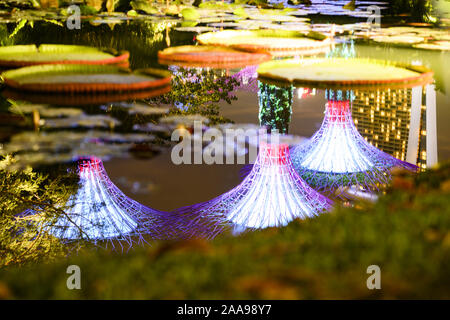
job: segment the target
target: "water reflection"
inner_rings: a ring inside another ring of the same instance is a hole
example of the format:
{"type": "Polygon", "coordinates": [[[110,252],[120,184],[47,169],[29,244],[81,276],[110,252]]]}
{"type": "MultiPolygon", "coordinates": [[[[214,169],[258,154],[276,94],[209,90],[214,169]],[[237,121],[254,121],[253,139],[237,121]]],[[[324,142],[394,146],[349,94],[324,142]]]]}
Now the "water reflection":
{"type": "Polygon", "coordinates": [[[240,184],[228,192],[209,201],[182,208],[173,213],[180,216],[189,216],[196,221],[201,221],[202,219],[217,220],[219,226],[221,221],[224,226],[231,224],[235,231],[241,231],[249,228],[254,229],[282,226],[297,218],[313,217],[331,208],[331,201],[315,191],[302,180],[295,171],[290,160],[288,145],[270,142],[261,142],[257,158],[249,173],[240,184]]]}
{"type": "Polygon", "coordinates": [[[314,190],[302,180],[295,171],[291,161],[288,144],[280,143],[278,132],[287,133],[292,110],[293,86],[281,87],[271,84],[259,82],[259,113],[260,125],[274,134],[269,136],[269,143],[259,137],[259,152],[254,164],[244,167],[246,171],[244,180],[237,186],[231,190],[209,201],[178,209],[173,213],[183,216],[188,216],[197,221],[204,219],[217,219],[218,223],[222,222],[224,227],[231,224],[236,231],[282,226],[297,218],[313,217],[331,208],[331,201],[314,190]]]}
{"type": "Polygon", "coordinates": [[[292,85],[284,87],[282,87],[258,81],[259,91],[258,90],[259,103],[259,116],[260,124],[272,130],[277,130],[281,133],[288,133],[289,124],[291,120],[293,97],[294,88],[292,85]]]}
{"type": "MultiPolygon", "coordinates": [[[[91,157],[78,160],[79,190],[68,199],[66,212],[51,227],[51,234],[59,238],[70,240],[81,239],[88,239],[94,242],[112,238],[131,242],[133,237],[137,242],[143,242],[143,234],[150,234],[151,238],[159,239],[175,232],[171,230],[167,230],[163,221],[163,213],[144,206],[125,196],[109,179],[100,159],[95,157],[91,157]]],[[[34,210],[28,210],[25,215],[34,214],[34,210]]]]}
{"type": "Polygon", "coordinates": [[[366,91],[356,90],[353,104],[352,115],[356,126],[363,137],[374,146],[392,155],[401,160],[416,164],[422,168],[430,167],[437,163],[436,104],[436,94],[434,85],[427,85],[423,87],[419,87],[399,89],[386,89],[366,91]]]}
{"type": "Polygon", "coordinates": [[[325,117],[319,130],[313,135],[309,141],[293,148],[292,153],[292,159],[294,166],[301,176],[310,184],[322,190],[335,190],[340,187],[360,186],[367,190],[376,190],[379,186],[389,183],[390,169],[397,166],[406,168],[410,170],[415,170],[415,166],[397,159],[381,151],[368,143],[358,132],[353,122],[351,110],[351,102],[353,98],[353,91],[327,90],[326,95],[328,101],[325,107],[325,117]]]}
{"type": "MultiPolygon", "coordinates": [[[[77,162],[77,171],[79,178],[79,187],[76,193],[69,198],[65,207],[64,212],[54,223],[50,223],[45,227],[54,236],[68,241],[73,240],[85,239],[95,243],[99,243],[108,240],[114,243],[127,242],[130,246],[134,243],[142,244],[148,240],[169,240],[186,238],[194,236],[212,237],[216,231],[208,229],[206,219],[199,224],[191,221],[182,216],[178,216],[149,208],[129,198],[109,179],[102,162],[98,157],[81,157],[77,162]]],[[[31,216],[43,210],[37,207],[23,212],[20,216],[31,216]]]]}
{"type": "MultiPolygon", "coordinates": [[[[14,153],[18,162],[35,166],[49,163],[68,162],[87,154],[104,159],[117,156],[121,176],[139,175],[144,182],[153,179],[151,168],[164,174],[158,187],[165,197],[144,195],[140,200],[153,207],[152,201],[174,202],[174,183],[197,191],[203,195],[211,189],[215,192],[228,183],[236,186],[230,168],[218,178],[211,173],[212,184],[206,185],[197,176],[205,176],[204,170],[195,171],[196,175],[183,176],[184,172],[194,172],[193,166],[183,166],[183,171],[170,172],[169,156],[158,162],[141,162],[142,167],[134,168],[127,157],[133,149],[142,152],[144,144],[151,149],[166,146],[171,131],[182,125],[189,130],[195,120],[201,120],[206,125],[234,120],[239,123],[232,127],[244,126],[242,117],[238,115],[227,119],[227,108],[251,109],[252,119],[270,130],[306,135],[299,128],[313,122],[305,118],[304,111],[296,108],[293,88],[257,82],[255,65],[239,70],[172,68],[175,78],[173,91],[160,96],[109,97],[40,95],[3,92],[13,102],[23,100],[57,106],[45,106],[39,111],[44,121],[39,126],[40,131],[7,132],[3,153],[14,153]],[[78,105],[84,115],[81,119],[68,114],[55,117],[51,113],[63,105],[78,105]],[[232,98],[235,94],[244,92],[250,99],[238,101],[232,98]],[[147,100],[123,102],[130,99],[147,100]]],[[[111,183],[102,164],[87,167],[101,167],[100,172],[89,169],[80,174],[81,183],[79,192],[71,198],[70,203],[78,223],[84,226],[91,238],[98,239],[109,237],[126,239],[149,233],[150,238],[175,238],[197,236],[212,238],[230,224],[246,228],[259,228],[284,225],[293,219],[313,216],[329,208],[329,201],[311,188],[294,172],[286,143],[262,145],[255,165],[249,168],[248,176],[236,187],[209,201],[202,198],[197,204],[167,213],[148,208],[128,198],[111,183]],[[129,203],[142,208],[143,213],[161,218],[153,225],[128,214],[129,203]],[[86,216],[78,215],[80,211],[86,212],[86,216]]],[[[362,183],[366,186],[387,182],[388,167],[399,164],[409,167],[404,161],[429,166],[436,162],[436,95],[433,84],[425,88],[342,91],[342,98],[338,99],[328,90],[326,116],[318,133],[302,147],[301,158],[292,153],[294,159],[300,160],[299,171],[306,180],[317,188],[362,183]],[[330,175],[341,178],[330,181],[330,175]],[[383,151],[399,159],[387,156],[383,151]]],[[[36,39],[45,43],[72,43],[114,47],[131,51],[131,61],[134,68],[156,65],[156,52],[166,46],[164,33],[167,25],[127,21],[126,32],[121,25],[116,25],[113,32],[109,26],[83,25],[83,33],[71,31],[43,22],[36,22],[35,30],[19,33],[15,43],[35,43],[36,39]]],[[[298,96],[311,109],[323,109],[322,92],[310,88],[298,88],[298,96]]],[[[56,234],[64,238],[75,238],[79,229],[70,226],[66,217],[58,222],[59,230],[56,234]]],[[[192,34],[179,35],[171,38],[173,44],[192,44],[192,34]]],[[[355,56],[355,46],[351,43],[342,45],[342,56],[355,56]]],[[[40,109],[35,105],[27,105],[27,110],[40,109]]],[[[219,128],[232,128],[229,124],[219,128]]]]}

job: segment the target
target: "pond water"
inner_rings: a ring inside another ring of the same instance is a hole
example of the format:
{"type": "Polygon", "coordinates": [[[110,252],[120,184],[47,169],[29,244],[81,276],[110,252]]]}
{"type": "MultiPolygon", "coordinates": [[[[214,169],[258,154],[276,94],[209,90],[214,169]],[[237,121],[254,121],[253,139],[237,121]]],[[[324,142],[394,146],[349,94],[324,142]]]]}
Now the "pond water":
{"type": "MultiPolygon", "coordinates": [[[[155,129],[160,124],[158,110],[153,114],[143,110],[143,106],[155,106],[160,98],[130,101],[119,101],[98,105],[64,107],[64,118],[40,111],[40,133],[18,126],[4,126],[0,132],[3,148],[7,150],[18,150],[23,162],[33,165],[67,163],[78,155],[97,155],[103,157],[106,171],[112,181],[128,196],[149,207],[165,211],[208,200],[226,192],[240,183],[242,164],[205,164],[175,165],[171,158],[170,134],[177,127],[175,118],[171,125],[163,124],[162,132],[155,129]],[[89,144],[93,141],[103,141],[101,145],[89,144]]],[[[446,52],[419,50],[389,46],[358,43],[352,47],[352,54],[358,57],[388,59],[414,64],[423,64],[435,71],[435,84],[424,87],[371,90],[351,90],[352,100],[351,117],[361,136],[379,149],[401,160],[416,164],[422,168],[450,158],[450,128],[448,124],[450,117],[450,70],[447,66],[450,54],[446,52]]],[[[195,101],[207,102],[219,95],[214,84],[236,79],[235,88],[223,96],[236,96],[229,103],[222,99],[214,103],[218,108],[209,107],[205,109],[218,122],[231,121],[238,125],[256,128],[261,124],[274,123],[279,130],[287,133],[286,142],[295,145],[310,137],[321,128],[327,102],[326,90],[313,88],[271,88],[276,94],[267,104],[276,103],[284,107],[281,114],[264,114],[262,91],[265,84],[257,82],[254,66],[243,70],[212,70],[201,76],[209,81],[194,98],[189,97],[175,105],[184,110],[195,109],[195,101]]],[[[51,23],[36,21],[33,28],[28,27],[17,35],[15,44],[39,44],[43,43],[78,44],[112,48],[130,51],[130,68],[167,67],[158,64],[157,52],[167,47],[195,43],[195,33],[177,31],[175,21],[156,22],[139,20],[112,24],[83,22],[81,30],[70,30],[51,23]]],[[[34,100],[30,96],[1,101],[3,105],[12,104],[18,113],[30,114],[32,109],[39,108],[21,100],[34,100]]],[[[61,108],[69,98],[62,97],[61,103],[56,103],[53,96],[34,97],[35,104],[51,104],[50,108],[61,108]]],[[[192,72],[171,67],[172,72],[185,81],[176,88],[180,92],[194,77],[192,72]]],[[[350,39],[341,38],[338,48],[344,43],[350,49],[350,39]]],[[[166,106],[163,102],[158,107],[161,112],[166,106]]]]}

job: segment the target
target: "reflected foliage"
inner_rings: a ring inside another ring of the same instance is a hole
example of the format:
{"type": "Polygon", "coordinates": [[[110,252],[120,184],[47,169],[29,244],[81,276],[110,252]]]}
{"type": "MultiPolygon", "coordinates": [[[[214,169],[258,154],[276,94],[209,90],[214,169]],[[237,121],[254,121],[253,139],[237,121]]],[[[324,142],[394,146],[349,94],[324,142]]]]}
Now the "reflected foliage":
{"type": "Polygon", "coordinates": [[[401,14],[409,14],[411,18],[415,21],[432,22],[436,22],[434,17],[432,16],[433,8],[431,0],[389,0],[389,10],[392,14],[396,15],[401,14]]]}
{"type": "Polygon", "coordinates": [[[48,231],[50,226],[54,224],[58,217],[64,213],[64,205],[70,195],[75,192],[78,180],[76,176],[68,173],[60,174],[57,178],[34,171],[30,168],[12,171],[7,169],[15,162],[13,158],[6,156],[0,162],[0,268],[4,266],[21,264],[46,260],[63,255],[72,248],[61,243],[59,239],[54,238],[48,231]],[[32,207],[36,209],[36,214],[31,216],[20,216],[21,212],[32,207]]]}
{"type": "Polygon", "coordinates": [[[294,89],[293,86],[281,87],[271,84],[267,84],[258,80],[258,85],[259,89],[258,93],[259,101],[259,118],[261,126],[266,126],[270,130],[278,130],[279,133],[288,133],[289,124],[291,119],[293,98],[293,93],[294,89]]]}
{"type": "Polygon", "coordinates": [[[223,101],[229,104],[238,99],[232,92],[240,85],[239,81],[220,72],[206,69],[186,68],[179,68],[174,73],[171,92],[162,96],[150,100],[157,104],[169,105],[171,114],[187,115],[192,114],[199,114],[208,117],[212,123],[222,123],[231,121],[220,116],[220,108],[219,103],[223,101]]]}

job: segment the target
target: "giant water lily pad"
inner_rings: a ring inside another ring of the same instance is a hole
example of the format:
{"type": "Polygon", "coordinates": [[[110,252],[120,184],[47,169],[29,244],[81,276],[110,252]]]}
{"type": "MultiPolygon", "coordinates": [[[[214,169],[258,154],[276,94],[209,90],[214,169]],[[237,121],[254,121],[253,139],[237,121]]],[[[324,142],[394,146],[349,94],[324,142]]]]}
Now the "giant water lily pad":
{"type": "Polygon", "coordinates": [[[399,44],[414,44],[423,42],[425,39],[416,35],[398,35],[396,36],[376,36],[372,37],[372,40],[376,42],[386,43],[399,44]]]}
{"type": "Polygon", "coordinates": [[[42,64],[113,64],[128,65],[129,52],[113,52],[113,50],[103,50],[92,47],[72,45],[60,45],[44,44],[37,47],[34,45],[21,45],[0,47],[0,66],[5,67],[18,67],[42,64]]]}
{"type": "Polygon", "coordinates": [[[281,30],[287,30],[303,32],[308,32],[312,29],[311,28],[308,24],[270,24],[262,26],[262,29],[281,30]]]}
{"type": "Polygon", "coordinates": [[[3,72],[1,76],[7,86],[19,90],[43,92],[89,92],[120,91],[142,90],[152,88],[156,88],[168,85],[171,80],[170,73],[166,71],[153,69],[146,69],[133,72],[128,69],[115,66],[83,65],[37,65],[3,72]]]}
{"type": "Polygon", "coordinates": [[[97,92],[94,94],[67,94],[67,92],[52,92],[52,94],[48,94],[47,92],[36,92],[24,91],[7,88],[0,93],[6,98],[18,101],[27,101],[33,103],[41,103],[62,106],[74,106],[95,105],[121,101],[144,99],[148,99],[168,93],[171,89],[170,84],[162,87],[145,89],[145,90],[124,91],[120,92],[97,92]]]}
{"type": "Polygon", "coordinates": [[[228,30],[224,31],[205,33],[196,38],[202,44],[208,45],[225,46],[241,50],[253,52],[267,52],[274,56],[288,56],[312,54],[328,51],[331,45],[331,41],[325,36],[318,33],[310,33],[306,34],[301,32],[282,30],[256,30],[252,31],[246,30],[228,30]]]}
{"type": "Polygon", "coordinates": [[[302,60],[294,59],[279,61],[272,61],[261,64],[257,71],[260,78],[284,82],[289,82],[298,85],[305,85],[313,87],[323,87],[328,88],[336,86],[340,87],[359,88],[365,86],[381,86],[386,85],[390,87],[394,87],[398,85],[402,87],[412,86],[428,82],[432,80],[433,72],[422,66],[412,66],[378,60],[360,59],[349,59],[339,58],[327,59],[323,58],[321,59],[304,59],[302,60]]]}
{"type": "Polygon", "coordinates": [[[183,32],[188,32],[201,33],[213,31],[218,29],[215,28],[210,26],[194,26],[192,27],[186,26],[184,27],[179,27],[175,28],[176,31],[183,32]]]}
{"type": "Polygon", "coordinates": [[[224,68],[244,67],[248,65],[255,65],[271,59],[271,55],[264,53],[253,53],[245,52],[226,47],[204,46],[180,46],[178,47],[172,47],[158,52],[159,62],[163,64],[173,64],[191,66],[198,66],[224,68]]]}
{"type": "Polygon", "coordinates": [[[427,43],[417,44],[412,47],[419,49],[433,50],[444,51],[450,51],[450,41],[436,41],[431,43],[427,43]]]}

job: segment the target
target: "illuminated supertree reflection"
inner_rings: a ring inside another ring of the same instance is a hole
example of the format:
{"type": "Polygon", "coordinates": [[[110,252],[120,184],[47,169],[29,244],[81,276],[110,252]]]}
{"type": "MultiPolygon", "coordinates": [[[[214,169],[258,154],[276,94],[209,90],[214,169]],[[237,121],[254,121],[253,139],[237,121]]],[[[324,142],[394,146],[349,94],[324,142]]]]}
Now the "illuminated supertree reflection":
{"type": "MultiPolygon", "coordinates": [[[[188,222],[181,217],[176,221],[172,221],[169,214],[149,208],[129,198],[111,182],[101,160],[95,157],[78,159],[77,166],[77,171],[79,178],[79,188],[76,194],[72,195],[67,202],[65,211],[50,228],[50,233],[59,238],[66,240],[72,240],[83,239],[96,243],[107,240],[114,242],[124,241],[129,244],[146,242],[146,240],[175,239],[184,237],[181,227],[188,222]]],[[[24,215],[34,214],[35,210],[27,210],[24,215]]],[[[196,234],[199,230],[194,228],[189,232],[196,234]]]]}
{"type": "Polygon", "coordinates": [[[307,142],[292,148],[292,161],[295,168],[302,178],[315,187],[325,190],[331,190],[345,186],[358,186],[368,190],[374,190],[390,181],[390,169],[394,167],[401,167],[411,170],[416,170],[416,166],[392,157],[371,145],[359,134],[352,120],[351,109],[352,91],[327,90],[326,94],[328,101],[325,108],[325,117],[319,130],[307,142]]]}
{"type": "Polygon", "coordinates": [[[297,218],[313,217],[329,209],[331,204],[329,200],[315,191],[304,182],[293,169],[289,155],[289,147],[285,144],[276,144],[261,142],[259,154],[250,172],[239,186],[222,195],[209,201],[180,209],[177,214],[193,217],[196,222],[205,219],[215,222],[217,227],[221,228],[230,224],[239,228],[261,228],[282,226],[297,218]]]}
{"type": "Polygon", "coordinates": [[[207,220],[220,230],[227,226],[233,226],[234,230],[254,229],[283,226],[297,218],[301,219],[315,216],[329,209],[331,205],[331,201],[314,190],[299,177],[292,165],[288,145],[275,140],[278,132],[287,133],[291,115],[293,86],[281,87],[260,82],[259,87],[259,114],[260,124],[272,133],[269,140],[260,141],[258,155],[253,165],[246,165],[241,172],[245,175],[242,183],[226,193],[209,201],[180,209],[175,213],[199,222],[207,220]]]}

